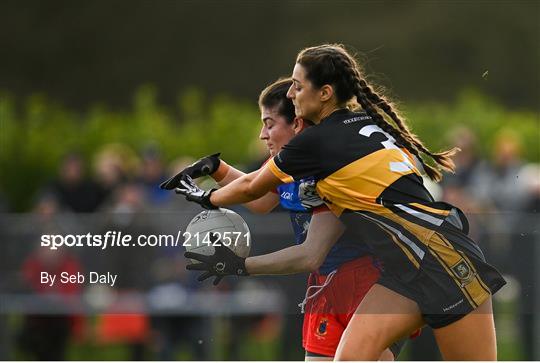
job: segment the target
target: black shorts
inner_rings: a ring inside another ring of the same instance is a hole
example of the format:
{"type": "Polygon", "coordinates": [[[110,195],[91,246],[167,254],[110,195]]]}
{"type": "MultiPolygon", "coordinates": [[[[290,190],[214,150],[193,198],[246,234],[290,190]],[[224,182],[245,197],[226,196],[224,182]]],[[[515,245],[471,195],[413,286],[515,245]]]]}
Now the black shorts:
{"type": "Polygon", "coordinates": [[[404,279],[398,275],[384,270],[378,283],[400,294],[413,300],[418,304],[426,324],[435,329],[447,326],[473,311],[506,283],[504,279],[498,271],[486,262],[482,252],[476,243],[469,238],[461,230],[450,228],[440,228],[427,241],[428,252],[424,255],[417,273],[412,279],[404,279]]]}

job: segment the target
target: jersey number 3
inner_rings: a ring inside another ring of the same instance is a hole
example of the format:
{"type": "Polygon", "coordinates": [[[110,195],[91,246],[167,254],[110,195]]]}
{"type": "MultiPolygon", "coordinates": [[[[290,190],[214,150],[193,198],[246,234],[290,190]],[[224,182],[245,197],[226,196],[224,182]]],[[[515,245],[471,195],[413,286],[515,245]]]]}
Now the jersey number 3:
{"type": "Polygon", "coordinates": [[[390,162],[389,167],[391,171],[401,173],[410,171],[414,170],[414,166],[406,153],[395,145],[396,140],[389,134],[376,125],[368,125],[360,128],[359,134],[365,136],[369,138],[373,133],[382,133],[387,139],[381,143],[385,149],[391,149],[399,151],[403,157],[403,161],[395,162],[390,162]]]}

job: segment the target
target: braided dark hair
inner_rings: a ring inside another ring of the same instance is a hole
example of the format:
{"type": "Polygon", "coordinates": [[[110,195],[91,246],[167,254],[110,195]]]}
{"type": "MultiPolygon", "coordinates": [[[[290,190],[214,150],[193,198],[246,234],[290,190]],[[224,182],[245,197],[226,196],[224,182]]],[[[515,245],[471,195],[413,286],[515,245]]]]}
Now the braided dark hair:
{"type": "Polygon", "coordinates": [[[354,57],[349,54],[342,44],[327,44],[303,49],[297,57],[297,62],[305,68],[307,77],[314,86],[319,88],[326,84],[332,85],[339,103],[349,102],[352,98],[356,97],[357,101],[366,112],[380,128],[392,136],[400,146],[405,147],[409,152],[417,157],[429,178],[439,182],[442,178],[441,169],[447,171],[454,172],[455,166],[451,158],[460,149],[456,148],[438,153],[431,152],[416,135],[412,133],[404,119],[399,116],[392,104],[374,90],[362,76],[358,65],[354,57]],[[434,167],[426,163],[421,154],[428,155],[437,165],[434,167]],[[386,120],[385,116],[392,120],[395,126],[386,120]],[[383,116],[378,110],[383,111],[383,116]]]}

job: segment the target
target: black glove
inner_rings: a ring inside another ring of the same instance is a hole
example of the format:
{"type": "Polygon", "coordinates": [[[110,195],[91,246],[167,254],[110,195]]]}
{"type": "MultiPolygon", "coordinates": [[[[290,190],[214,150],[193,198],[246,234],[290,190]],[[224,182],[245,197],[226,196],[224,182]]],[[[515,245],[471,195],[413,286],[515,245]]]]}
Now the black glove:
{"type": "Polygon", "coordinates": [[[197,203],[206,209],[217,209],[220,208],[214,205],[210,202],[210,197],[213,192],[218,189],[212,189],[208,191],[205,191],[198,187],[190,176],[184,174],[180,179],[179,186],[175,190],[176,194],[181,194],[185,196],[187,201],[191,201],[197,203]]]}
{"type": "Polygon", "coordinates": [[[179,187],[181,178],[183,175],[187,175],[194,179],[204,176],[212,174],[218,170],[221,161],[219,157],[221,153],[215,153],[215,154],[204,157],[200,159],[184,169],[174,176],[160,184],[160,188],[170,190],[179,187]]]}
{"type": "Polygon", "coordinates": [[[215,286],[221,281],[224,276],[230,275],[245,276],[249,275],[246,270],[245,265],[245,258],[238,256],[231,250],[227,247],[218,244],[215,248],[215,253],[212,255],[207,255],[191,252],[185,252],[184,257],[196,260],[201,262],[187,265],[185,269],[190,270],[206,271],[198,277],[198,281],[202,281],[212,276],[216,276],[213,282],[215,286]]]}

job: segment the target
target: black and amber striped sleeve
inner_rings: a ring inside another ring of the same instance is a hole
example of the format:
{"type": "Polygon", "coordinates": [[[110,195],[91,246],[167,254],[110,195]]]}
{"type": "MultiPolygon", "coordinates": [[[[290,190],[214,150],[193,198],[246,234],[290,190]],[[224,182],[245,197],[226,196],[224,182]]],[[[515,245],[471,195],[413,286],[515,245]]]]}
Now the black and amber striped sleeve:
{"type": "Polygon", "coordinates": [[[321,172],[320,147],[318,137],[317,126],[308,129],[296,136],[272,159],[266,164],[274,175],[286,184],[295,181],[308,177],[318,176],[321,172]]]}

